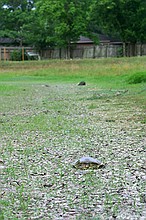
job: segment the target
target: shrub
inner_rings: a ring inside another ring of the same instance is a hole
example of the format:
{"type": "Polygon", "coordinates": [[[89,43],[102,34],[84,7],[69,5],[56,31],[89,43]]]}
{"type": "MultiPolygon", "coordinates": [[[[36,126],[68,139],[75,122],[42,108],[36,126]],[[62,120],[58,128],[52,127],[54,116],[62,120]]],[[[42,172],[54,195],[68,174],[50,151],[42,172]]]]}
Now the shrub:
{"type": "MultiPolygon", "coordinates": [[[[14,61],[22,61],[22,49],[18,49],[20,50],[15,50],[11,52],[10,57],[11,60],[14,61]]],[[[27,60],[27,57],[25,51],[24,54],[24,59],[27,60]]]]}
{"type": "Polygon", "coordinates": [[[139,72],[137,73],[136,73],[130,76],[127,81],[128,81],[129,84],[136,84],[146,82],[146,72],[139,72]]]}
{"type": "Polygon", "coordinates": [[[119,47],[117,50],[117,57],[123,57],[123,47],[119,47]]]}

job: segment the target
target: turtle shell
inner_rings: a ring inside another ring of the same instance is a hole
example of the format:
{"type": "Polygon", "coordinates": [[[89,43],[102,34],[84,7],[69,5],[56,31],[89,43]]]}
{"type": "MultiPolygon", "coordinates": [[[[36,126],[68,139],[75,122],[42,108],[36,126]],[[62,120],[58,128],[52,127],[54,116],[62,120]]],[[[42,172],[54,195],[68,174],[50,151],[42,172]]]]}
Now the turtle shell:
{"type": "Polygon", "coordinates": [[[81,158],[74,162],[76,163],[73,164],[73,168],[74,167],[78,169],[91,169],[89,168],[93,169],[97,169],[100,168],[104,166],[100,160],[95,159],[91,157],[83,157],[81,158]]]}

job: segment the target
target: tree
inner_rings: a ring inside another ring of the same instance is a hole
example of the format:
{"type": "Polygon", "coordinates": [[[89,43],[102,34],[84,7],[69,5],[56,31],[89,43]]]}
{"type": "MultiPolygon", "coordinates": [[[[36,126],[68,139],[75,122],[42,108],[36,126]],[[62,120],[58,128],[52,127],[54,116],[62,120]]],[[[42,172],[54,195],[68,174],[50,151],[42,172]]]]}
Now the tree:
{"type": "Polygon", "coordinates": [[[47,46],[50,47],[54,46],[54,42],[50,40],[51,41],[47,41],[48,35],[49,34],[51,34],[50,30],[41,18],[39,14],[36,10],[35,10],[31,12],[31,14],[28,19],[28,23],[27,21],[23,26],[23,30],[24,34],[23,33],[24,40],[28,45],[32,45],[33,46],[38,50],[41,52],[41,50],[47,47],[47,46]]]}
{"type": "Polygon", "coordinates": [[[24,38],[24,36],[23,25],[27,23],[29,19],[29,17],[32,11],[32,9],[34,5],[34,1],[28,0],[14,0],[16,1],[10,0],[0,0],[0,36],[3,37],[9,37],[14,39],[18,39],[16,40],[19,41],[19,44],[22,45],[24,38]]]}
{"type": "Polygon", "coordinates": [[[2,6],[5,8],[9,9],[11,11],[15,11],[17,9],[21,9],[21,11],[26,11],[26,9],[29,10],[31,10],[32,6],[33,8],[34,0],[2,0],[0,1],[2,6]]]}
{"type": "Polygon", "coordinates": [[[88,22],[87,15],[88,10],[92,1],[86,0],[83,1],[79,0],[61,0],[63,1],[58,0],[54,1],[55,0],[46,0],[42,1],[38,1],[37,6],[36,10],[37,10],[39,15],[41,15],[41,21],[43,21],[43,29],[45,29],[48,33],[48,35],[46,39],[46,42],[53,44],[58,47],[66,47],[67,49],[67,57],[70,58],[71,50],[71,44],[72,42],[76,42],[79,38],[80,35],[85,33],[86,32],[87,22],[88,22]]]}
{"type": "Polygon", "coordinates": [[[118,33],[120,37],[125,44],[126,45],[133,45],[127,49],[131,49],[128,54],[131,55],[135,55],[135,48],[136,42],[142,42],[146,41],[146,16],[145,18],[146,12],[146,1],[144,0],[97,0],[95,8],[96,8],[95,12],[95,16],[105,32],[112,34],[117,34],[118,33]]]}

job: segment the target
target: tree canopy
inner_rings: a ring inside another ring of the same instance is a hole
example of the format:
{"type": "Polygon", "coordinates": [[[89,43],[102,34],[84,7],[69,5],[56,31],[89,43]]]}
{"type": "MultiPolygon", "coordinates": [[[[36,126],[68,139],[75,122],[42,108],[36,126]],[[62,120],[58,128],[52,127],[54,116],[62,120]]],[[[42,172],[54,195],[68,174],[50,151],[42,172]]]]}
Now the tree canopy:
{"type": "Polygon", "coordinates": [[[89,0],[79,1],[81,0],[61,0],[63,1],[58,0],[54,1],[55,0],[45,0],[42,2],[43,1],[38,1],[36,5],[37,7],[37,11],[40,17],[40,20],[44,29],[44,30],[47,34],[46,41],[46,43],[50,43],[50,45],[53,45],[59,47],[67,47],[68,49],[68,53],[70,52],[71,42],[75,42],[79,39],[80,35],[86,34],[87,24],[88,23],[87,14],[89,12],[91,4],[89,0]]]}
{"type": "Polygon", "coordinates": [[[104,31],[108,33],[118,33],[122,40],[125,42],[135,43],[139,41],[141,42],[146,41],[146,1],[144,0],[98,0],[96,3],[95,17],[99,19],[98,20],[104,31]]]}
{"type": "Polygon", "coordinates": [[[69,49],[72,42],[75,42],[79,39],[80,35],[91,36],[89,37],[95,36],[92,34],[102,32],[107,34],[119,36],[123,42],[134,44],[137,42],[146,42],[146,0],[70,0],[30,0],[0,0],[0,37],[10,37],[18,40],[20,44],[27,44],[32,45],[38,48],[44,48],[48,46],[53,47],[65,47],[69,49]]]}
{"type": "Polygon", "coordinates": [[[21,45],[23,42],[24,35],[23,30],[23,26],[28,22],[32,12],[32,8],[34,7],[34,1],[28,0],[14,0],[16,1],[10,0],[0,0],[0,37],[8,37],[16,39],[18,40],[21,45]]]}

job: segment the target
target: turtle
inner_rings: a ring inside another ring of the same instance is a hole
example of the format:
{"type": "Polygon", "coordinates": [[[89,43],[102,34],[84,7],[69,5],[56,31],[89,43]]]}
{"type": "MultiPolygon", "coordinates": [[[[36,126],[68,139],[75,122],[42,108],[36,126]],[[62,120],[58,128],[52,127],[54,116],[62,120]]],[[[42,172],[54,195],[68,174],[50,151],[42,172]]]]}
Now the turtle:
{"type": "Polygon", "coordinates": [[[93,157],[87,156],[83,156],[85,157],[82,157],[74,162],[73,165],[74,168],[79,169],[84,169],[82,170],[89,169],[96,169],[104,167],[104,165],[100,160],[92,158],[93,157]]]}
{"type": "Polygon", "coordinates": [[[78,85],[79,86],[85,86],[86,84],[86,82],[85,81],[81,81],[78,85]]]}

